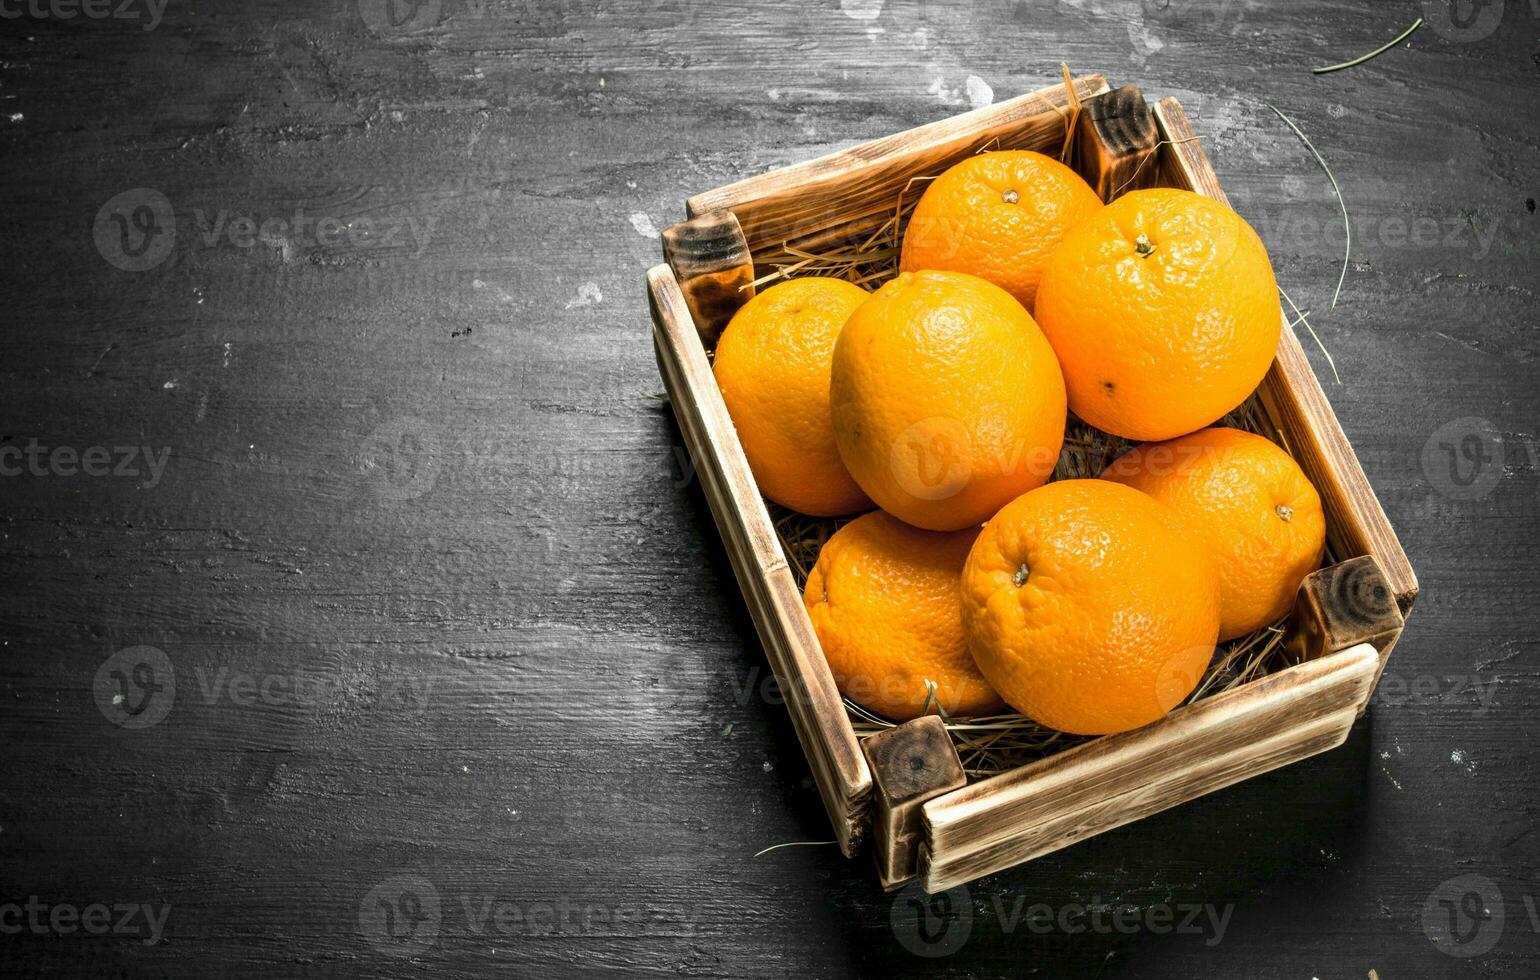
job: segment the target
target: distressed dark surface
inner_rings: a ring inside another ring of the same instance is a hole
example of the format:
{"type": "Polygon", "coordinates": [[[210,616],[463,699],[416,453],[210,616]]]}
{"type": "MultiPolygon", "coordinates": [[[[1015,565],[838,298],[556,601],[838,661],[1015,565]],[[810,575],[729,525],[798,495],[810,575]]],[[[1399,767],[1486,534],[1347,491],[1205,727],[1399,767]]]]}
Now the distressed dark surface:
{"type": "Polygon", "coordinates": [[[1491,33],[1462,41],[1437,3],[1411,43],[1346,73],[1307,72],[1373,49],[1423,12],[1417,3],[1063,0],[1059,2],[539,3],[451,0],[404,34],[369,30],[378,3],[170,2],[162,22],[21,17],[0,22],[0,165],[5,179],[0,447],[170,447],[162,475],[0,477],[1,903],[169,905],[163,935],[0,934],[0,970],[8,976],[476,975],[933,976],[1362,978],[1532,977],[1540,972],[1535,781],[1537,528],[1537,39],[1534,5],[1511,0],[1491,33]],[[953,956],[921,960],[867,867],[815,846],[751,855],[768,844],[829,837],[784,709],[763,694],[764,664],[698,486],[681,478],[680,445],[652,360],[641,274],[687,194],[960,110],[972,74],[1003,98],[1047,84],[1061,61],[1185,101],[1233,200],[1267,238],[1282,282],[1313,318],[1344,379],[1306,346],[1420,574],[1424,592],[1372,708],[1344,748],[974,884],[946,940],[967,939],[953,956]],[[143,273],[115,269],[92,242],[97,209],[130,188],[158,189],[173,207],[177,236],[167,260],[143,273]],[[178,686],[166,720],[137,732],[111,725],[92,697],[105,658],[137,644],[166,652],[178,686]],[[1223,933],[1032,932],[1018,912],[1041,901],[1083,930],[1072,904],[1219,907],[1223,933]],[[442,900],[439,926],[418,949],[383,944],[371,888],[419,875],[442,900]],[[1423,907],[1448,878],[1487,876],[1503,896],[1440,948],[1429,940],[1423,907]],[[1341,253],[1337,207],[1321,171],[1265,104],[1289,112],[1333,164],[1356,222],[1347,288],[1329,309],[1341,253]],[[268,240],[238,245],[229,221],[292,216],[354,222],[333,241],[270,224],[268,240]],[[1459,465],[1485,496],[1451,482],[1442,444],[1483,449],[1470,417],[1489,420],[1499,439],[1459,465]]]}

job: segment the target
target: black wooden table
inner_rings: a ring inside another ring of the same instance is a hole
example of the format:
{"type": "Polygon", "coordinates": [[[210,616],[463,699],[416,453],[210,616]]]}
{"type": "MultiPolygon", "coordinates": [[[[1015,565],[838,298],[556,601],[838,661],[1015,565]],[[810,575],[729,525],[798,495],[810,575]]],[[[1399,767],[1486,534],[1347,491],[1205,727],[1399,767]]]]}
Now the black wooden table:
{"type": "Polygon", "coordinates": [[[466,0],[4,0],[0,60],[5,345],[0,352],[0,768],[0,971],[9,976],[469,975],[1222,977],[1394,979],[1540,974],[1536,809],[1539,388],[1536,383],[1540,14],[1531,3],[1176,0],[699,2],[466,0]],[[1185,101],[1234,202],[1267,239],[1280,277],[1336,361],[1306,347],[1420,573],[1424,592],[1371,708],[1344,748],[988,879],[933,905],[880,893],[868,868],[822,846],[760,848],[830,835],[667,406],[661,404],[640,277],[687,194],[1050,83],[1062,62],[1185,101]],[[1322,169],[1267,106],[1289,113],[1332,165],[1352,218],[1351,264],[1339,306],[1330,303],[1344,247],[1339,209],[1322,169]],[[1388,41],[1422,15],[1411,42],[1346,72],[1310,74],[1388,41]]]}

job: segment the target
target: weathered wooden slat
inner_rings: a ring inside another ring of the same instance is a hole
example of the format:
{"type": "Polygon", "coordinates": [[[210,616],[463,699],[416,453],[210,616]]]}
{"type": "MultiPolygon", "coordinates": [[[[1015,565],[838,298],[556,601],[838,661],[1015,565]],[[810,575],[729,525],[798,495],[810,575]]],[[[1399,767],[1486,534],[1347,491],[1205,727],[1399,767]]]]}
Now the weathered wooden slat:
{"type": "Polygon", "coordinates": [[[934,853],[927,844],[921,847],[918,876],[926,892],[935,893],[1041,856],[1245,780],[1339,746],[1345,740],[1358,713],[1350,709],[1279,730],[1276,734],[1212,755],[1185,768],[1152,772],[1148,778],[1131,785],[1126,792],[1080,811],[1047,817],[1024,828],[1017,835],[995,841],[975,850],[934,853]]]}
{"type": "Polygon", "coordinates": [[[668,394],[757,631],[778,682],[843,853],[853,857],[864,840],[872,777],[777,540],[767,509],[758,492],[679,286],[667,265],[652,268],[647,276],[657,358],[668,394]]]}
{"type": "Polygon", "coordinates": [[[926,841],[919,874],[927,890],[937,890],[1024,861],[1340,743],[1369,694],[1379,666],[1379,652],[1365,644],[1279,673],[1187,707],[1146,728],[1085,743],[1051,757],[927,802],[921,808],[926,841]]]}
{"type": "MultiPolygon", "coordinates": [[[[677,282],[666,265],[652,268],[647,275],[650,305],[659,345],[660,368],[676,414],[680,419],[697,471],[716,474],[723,480],[753,489],[752,475],[698,339],[692,344],[685,342],[684,329],[695,330],[677,282]]],[[[767,508],[758,493],[752,493],[737,501],[722,533],[735,536],[729,543],[731,553],[746,552],[751,566],[761,571],[783,565],[785,560],[767,508]]],[[[721,486],[720,493],[731,497],[733,486],[721,486]]]]}
{"type": "MultiPolygon", "coordinates": [[[[1065,135],[1067,92],[1061,83],[1022,96],[744,180],[689,198],[686,212],[692,217],[719,210],[730,210],[738,217],[751,250],[755,253],[893,210],[900,194],[914,178],[938,174],[949,166],[984,147],[1058,152],[1065,135]]],[[[1104,77],[1093,74],[1074,80],[1075,92],[1084,100],[1108,90],[1104,77]]]]}
{"type": "Polygon", "coordinates": [[[1175,770],[1213,755],[1216,747],[1226,747],[1231,740],[1273,734],[1274,729],[1355,706],[1372,671],[1365,676],[1359,653],[1348,651],[1291,669],[1177,710],[1155,725],[1085,743],[1043,760],[975,784],[926,805],[923,810],[931,852],[971,849],[1066,808],[1072,809],[1127,788],[1130,781],[1160,770],[1175,770]]]}
{"type": "MultiPolygon", "coordinates": [[[[1258,391],[1260,398],[1294,456],[1321,494],[1328,520],[1328,539],[1337,556],[1372,555],[1378,560],[1404,614],[1410,611],[1419,589],[1413,569],[1327,399],[1285,316],[1277,356],[1258,391]]],[[[1218,179],[1179,102],[1170,97],[1158,101],[1154,111],[1166,144],[1161,147],[1163,180],[1170,185],[1187,188],[1228,204],[1218,179]]]]}

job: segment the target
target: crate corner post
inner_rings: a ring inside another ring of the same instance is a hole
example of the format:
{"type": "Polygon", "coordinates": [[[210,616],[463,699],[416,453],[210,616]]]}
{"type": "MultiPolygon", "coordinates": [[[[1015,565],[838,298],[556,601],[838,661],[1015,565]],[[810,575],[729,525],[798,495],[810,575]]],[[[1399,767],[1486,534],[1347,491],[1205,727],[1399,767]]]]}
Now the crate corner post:
{"type": "Polygon", "coordinates": [[[861,743],[872,774],[871,843],[881,885],[891,891],[915,877],[922,838],[920,807],[927,801],[965,785],[967,780],[958,752],[940,716],[926,715],[868,737],[861,743]]]}
{"type": "Polygon", "coordinates": [[[1124,192],[1153,185],[1159,175],[1159,168],[1153,165],[1160,142],[1158,123],[1141,90],[1133,86],[1123,86],[1092,97],[1083,103],[1077,126],[1074,153],[1076,169],[1106,203],[1124,192]]]}
{"type": "Polygon", "coordinates": [[[755,295],[753,260],[740,223],[732,211],[723,209],[710,212],[669,226],[660,235],[664,257],[676,280],[703,344],[713,345],[736,311],[755,295]]]}

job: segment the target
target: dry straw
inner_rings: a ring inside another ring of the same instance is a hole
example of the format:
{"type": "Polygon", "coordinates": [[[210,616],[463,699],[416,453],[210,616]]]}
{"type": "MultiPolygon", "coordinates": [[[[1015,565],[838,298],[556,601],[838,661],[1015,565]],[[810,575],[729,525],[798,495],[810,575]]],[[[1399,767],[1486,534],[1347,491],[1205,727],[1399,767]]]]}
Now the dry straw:
{"type": "MultiPolygon", "coordinates": [[[[900,193],[891,212],[836,240],[816,247],[786,243],[777,252],[759,258],[760,266],[772,269],[756,282],[761,286],[787,277],[821,276],[845,279],[873,289],[897,274],[903,231],[918,197],[915,186],[936,177],[932,175],[911,179],[900,193]]],[[[1018,713],[974,718],[952,718],[933,703],[934,687],[927,708],[934,706],[955,742],[966,773],[972,780],[1000,773],[1053,754],[1087,739],[1041,727],[1018,713]]],[[[1220,645],[1198,685],[1184,704],[1237,688],[1266,675],[1279,666],[1284,627],[1279,622],[1220,645]]],[[[804,585],[823,545],[849,518],[813,518],[770,504],[771,513],[783,551],[800,587],[804,585]]],[[[1066,430],[1064,446],[1052,479],[1096,477],[1131,444],[1094,428],[1071,416],[1066,430]]],[[[1264,435],[1289,450],[1286,438],[1274,425],[1255,394],[1220,423],[1264,435]]],[[[846,698],[845,707],[856,734],[861,737],[894,727],[896,722],[872,713],[846,698]]],[[[1064,156],[1068,154],[1079,104],[1065,70],[1071,109],[1067,117],[1064,156]]]]}
{"type": "Polygon", "coordinates": [[[1291,119],[1275,106],[1267,105],[1297,136],[1314,157],[1326,175],[1337,198],[1343,219],[1345,239],[1344,251],[1339,278],[1332,299],[1332,308],[1336,307],[1340,298],[1350,258],[1351,246],[1351,220],[1339,185],[1327,162],[1308,137],[1291,119]]]}
{"type": "Polygon", "coordinates": [[[1425,21],[1419,16],[1412,25],[1394,39],[1376,49],[1349,61],[1329,66],[1312,68],[1312,74],[1325,74],[1357,66],[1386,52],[1408,39],[1425,21]]]}

